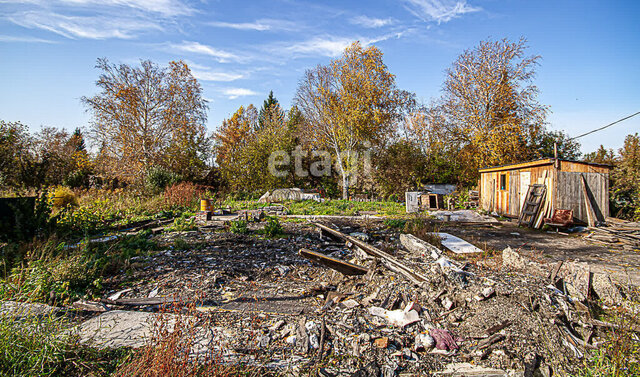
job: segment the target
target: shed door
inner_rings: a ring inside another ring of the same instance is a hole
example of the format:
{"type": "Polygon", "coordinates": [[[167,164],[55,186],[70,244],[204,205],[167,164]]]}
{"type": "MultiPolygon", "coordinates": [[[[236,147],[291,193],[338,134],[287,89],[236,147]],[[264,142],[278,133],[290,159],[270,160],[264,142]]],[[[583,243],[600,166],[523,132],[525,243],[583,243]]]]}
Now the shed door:
{"type": "Polygon", "coordinates": [[[520,175],[519,195],[520,201],[519,199],[520,207],[518,208],[522,208],[523,205],[526,198],[526,196],[531,180],[531,173],[529,172],[522,172],[521,170],[520,175]]]}

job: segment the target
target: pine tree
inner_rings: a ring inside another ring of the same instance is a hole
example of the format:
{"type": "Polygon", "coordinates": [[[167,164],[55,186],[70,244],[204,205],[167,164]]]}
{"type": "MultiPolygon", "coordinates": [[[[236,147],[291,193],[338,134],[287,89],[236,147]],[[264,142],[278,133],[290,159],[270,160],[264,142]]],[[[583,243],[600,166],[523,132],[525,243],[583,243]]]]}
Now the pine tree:
{"type": "Polygon", "coordinates": [[[258,128],[260,129],[264,127],[266,120],[269,115],[269,110],[272,106],[275,108],[274,113],[280,115],[284,118],[284,113],[281,108],[278,101],[273,94],[273,91],[270,91],[267,99],[263,103],[263,105],[259,112],[258,121],[258,128]]]}

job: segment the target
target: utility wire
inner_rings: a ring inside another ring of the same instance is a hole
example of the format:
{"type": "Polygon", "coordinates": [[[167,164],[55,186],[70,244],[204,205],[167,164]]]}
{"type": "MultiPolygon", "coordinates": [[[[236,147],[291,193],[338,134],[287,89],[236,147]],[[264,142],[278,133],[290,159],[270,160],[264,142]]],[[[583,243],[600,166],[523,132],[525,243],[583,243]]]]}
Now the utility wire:
{"type": "Polygon", "coordinates": [[[640,114],[640,111],[635,113],[606,125],[597,129],[588,132],[571,138],[568,140],[572,140],[588,135],[604,129],[614,125],[618,123],[633,117],[639,114],[640,114]]]}

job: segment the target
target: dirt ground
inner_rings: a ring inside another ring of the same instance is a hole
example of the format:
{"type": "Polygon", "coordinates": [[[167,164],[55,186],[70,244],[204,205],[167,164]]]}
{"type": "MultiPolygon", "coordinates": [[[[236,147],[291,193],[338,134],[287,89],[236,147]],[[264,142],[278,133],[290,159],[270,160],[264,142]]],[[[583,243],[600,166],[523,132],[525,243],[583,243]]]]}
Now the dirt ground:
{"type": "MultiPolygon", "coordinates": [[[[387,252],[427,278],[419,286],[394,273],[378,259],[360,253],[347,243],[321,234],[315,226],[305,221],[283,222],[284,236],[271,238],[260,235],[265,223],[250,223],[248,235],[233,234],[220,223],[210,224],[191,232],[168,232],[154,237],[162,246],[162,251],[132,261],[133,273],[114,277],[105,283],[105,297],[126,288],[123,298],[140,298],[178,295],[186,299],[200,298],[198,309],[216,327],[214,347],[224,359],[260,364],[283,371],[320,369],[320,374],[329,376],[380,375],[363,371],[372,365],[387,377],[409,372],[426,375],[466,363],[500,370],[499,375],[546,366],[561,375],[574,373],[583,362],[585,349],[568,346],[562,328],[595,343],[602,341],[601,334],[588,322],[589,316],[580,305],[549,285],[547,278],[511,270],[500,263],[503,248],[510,247],[536,261],[578,260],[590,263],[593,271],[610,271],[619,282],[640,285],[640,255],[635,252],[612,251],[582,239],[580,235],[568,236],[519,228],[510,222],[469,225],[444,224],[440,230],[460,237],[490,252],[485,256],[467,256],[463,258],[447,253],[461,264],[481,258],[488,264],[466,263],[464,273],[434,262],[429,256],[405,249],[399,240],[401,231],[385,225],[384,219],[357,221],[350,219],[324,219],[325,226],[366,239],[367,243],[387,252]],[[302,257],[297,253],[303,247],[368,268],[366,275],[348,276],[302,257]],[[393,326],[389,316],[402,315],[417,306],[417,322],[401,326],[393,326]],[[450,337],[435,346],[420,348],[417,341],[428,334],[450,337]],[[374,307],[385,315],[372,313],[374,307]]],[[[155,311],[157,307],[138,307],[127,310],[155,311]]]]}
{"type": "Polygon", "coordinates": [[[621,247],[606,247],[582,238],[589,233],[577,233],[566,235],[550,232],[518,227],[515,221],[503,221],[496,225],[457,225],[450,223],[442,227],[442,231],[458,236],[486,250],[503,251],[507,246],[533,258],[543,258],[539,261],[555,262],[560,261],[577,261],[589,263],[592,271],[607,273],[619,284],[640,287],[640,250],[625,250],[621,247]]]}

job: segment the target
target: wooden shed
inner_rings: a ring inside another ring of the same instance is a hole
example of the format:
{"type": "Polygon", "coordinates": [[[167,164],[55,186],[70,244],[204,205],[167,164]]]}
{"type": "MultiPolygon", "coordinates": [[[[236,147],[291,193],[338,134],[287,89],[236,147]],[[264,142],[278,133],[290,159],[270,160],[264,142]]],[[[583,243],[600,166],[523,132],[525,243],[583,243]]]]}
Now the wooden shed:
{"type": "Polygon", "coordinates": [[[574,218],[587,223],[587,205],[584,199],[584,192],[583,177],[586,184],[587,194],[597,219],[603,221],[609,214],[609,172],[611,167],[606,165],[575,161],[559,160],[548,158],[534,161],[480,169],[480,204],[482,209],[509,217],[519,217],[530,184],[544,184],[546,188],[546,203],[551,213],[555,209],[573,209],[574,218]]]}

